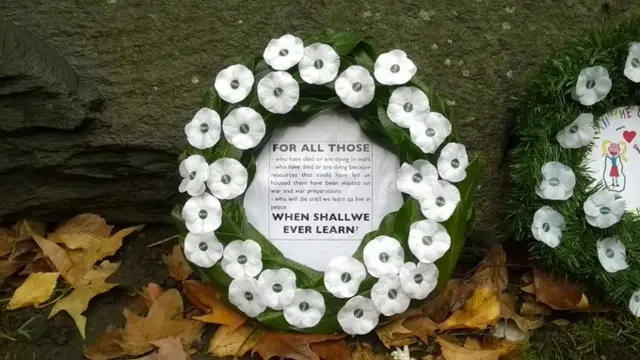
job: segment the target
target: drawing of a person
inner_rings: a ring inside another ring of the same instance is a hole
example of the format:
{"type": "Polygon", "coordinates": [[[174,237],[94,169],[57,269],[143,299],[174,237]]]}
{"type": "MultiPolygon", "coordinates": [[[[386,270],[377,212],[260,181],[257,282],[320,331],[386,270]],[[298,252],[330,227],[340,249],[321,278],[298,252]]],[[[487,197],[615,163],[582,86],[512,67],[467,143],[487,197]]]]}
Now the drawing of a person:
{"type": "Polygon", "coordinates": [[[627,147],[624,142],[618,143],[613,143],[607,140],[602,143],[602,151],[605,158],[605,164],[603,176],[603,180],[607,188],[612,191],[620,192],[624,190],[626,183],[626,179],[623,170],[623,162],[627,162],[626,155],[627,147]],[[606,182],[610,179],[610,183],[606,182]]]}

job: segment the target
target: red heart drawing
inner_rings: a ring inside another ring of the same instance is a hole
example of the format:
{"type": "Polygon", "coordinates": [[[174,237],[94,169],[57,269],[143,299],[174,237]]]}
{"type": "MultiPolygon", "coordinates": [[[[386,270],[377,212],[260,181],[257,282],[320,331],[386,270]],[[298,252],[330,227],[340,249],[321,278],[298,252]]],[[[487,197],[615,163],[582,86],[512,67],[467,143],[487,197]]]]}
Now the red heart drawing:
{"type": "Polygon", "coordinates": [[[637,135],[636,131],[624,131],[623,134],[623,138],[629,143],[631,143],[636,136],[637,135]]]}

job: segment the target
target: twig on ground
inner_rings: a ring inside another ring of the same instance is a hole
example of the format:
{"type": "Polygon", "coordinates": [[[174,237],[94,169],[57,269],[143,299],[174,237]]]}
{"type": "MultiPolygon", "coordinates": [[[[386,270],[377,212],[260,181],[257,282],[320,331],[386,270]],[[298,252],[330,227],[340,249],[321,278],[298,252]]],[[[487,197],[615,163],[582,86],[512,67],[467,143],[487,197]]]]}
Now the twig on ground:
{"type": "Polygon", "coordinates": [[[177,234],[159,241],[151,244],[147,246],[149,248],[160,245],[175,239],[179,237],[178,236],[177,234]]]}

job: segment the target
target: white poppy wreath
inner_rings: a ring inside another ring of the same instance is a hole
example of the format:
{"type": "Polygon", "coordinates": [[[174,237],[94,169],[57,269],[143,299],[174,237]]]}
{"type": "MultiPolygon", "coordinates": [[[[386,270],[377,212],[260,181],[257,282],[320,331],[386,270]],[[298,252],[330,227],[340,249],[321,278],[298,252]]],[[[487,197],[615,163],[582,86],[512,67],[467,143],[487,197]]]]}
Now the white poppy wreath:
{"type": "Polygon", "coordinates": [[[214,88],[207,92],[203,107],[184,128],[190,146],[180,157],[180,191],[191,197],[173,210],[173,216],[178,221],[185,255],[202,279],[212,282],[228,295],[228,301],[248,316],[272,328],[317,333],[365,334],[374,329],[381,315],[390,316],[407,311],[411,301],[424,299],[451,276],[475,214],[472,198],[477,182],[479,162],[470,159],[464,146],[456,142],[449,111],[439,97],[415,77],[416,67],[402,50],[393,50],[378,56],[369,38],[355,34],[329,31],[301,39],[289,34],[270,41],[262,57],[223,69],[215,78],[214,88]],[[398,155],[403,163],[397,173],[397,188],[405,194],[405,203],[399,210],[386,216],[378,229],[366,235],[355,255],[333,258],[324,274],[288,259],[247,221],[242,204],[243,193],[255,174],[255,158],[277,127],[298,123],[323,110],[346,106],[368,136],[398,155]]]}
{"type": "Polygon", "coordinates": [[[508,209],[516,238],[533,240],[530,251],[541,264],[552,270],[569,275],[573,280],[594,285],[594,291],[601,301],[611,301],[627,306],[635,316],[640,316],[640,219],[634,206],[627,206],[626,201],[639,199],[638,193],[626,193],[624,198],[620,194],[625,188],[618,183],[623,171],[627,147],[640,151],[640,146],[632,144],[636,136],[629,119],[640,115],[640,45],[640,21],[634,20],[613,28],[605,28],[570,43],[567,50],[545,64],[523,98],[515,131],[518,143],[512,151],[511,182],[512,194],[508,209]],[[609,126],[610,121],[619,111],[627,115],[616,126],[609,126]],[[594,157],[599,165],[604,161],[610,167],[593,172],[594,157]]]}

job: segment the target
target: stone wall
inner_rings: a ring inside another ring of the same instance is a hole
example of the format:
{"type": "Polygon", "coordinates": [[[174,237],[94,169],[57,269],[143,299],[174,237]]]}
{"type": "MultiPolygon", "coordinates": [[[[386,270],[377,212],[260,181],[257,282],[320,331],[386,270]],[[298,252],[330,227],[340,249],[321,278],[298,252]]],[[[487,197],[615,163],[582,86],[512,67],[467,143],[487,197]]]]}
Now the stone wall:
{"type": "Polygon", "coordinates": [[[328,27],[343,30],[364,30],[380,42],[380,49],[403,48],[415,61],[423,78],[453,103],[463,142],[486,159],[485,173],[478,192],[481,200],[476,235],[489,240],[505,233],[499,207],[507,191],[504,156],[510,122],[509,108],[514,105],[528,75],[562,42],[605,21],[614,22],[640,14],[640,4],[631,0],[455,0],[409,1],[320,0],[309,2],[286,0],[146,0],[3,0],[0,4],[0,19],[21,25],[19,29],[2,24],[0,80],[0,221],[12,221],[27,215],[56,221],[81,211],[98,211],[114,222],[139,222],[166,221],[177,189],[176,157],[184,146],[183,125],[198,109],[200,97],[217,71],[248,56],[260,54],[270,38],[298,30],[328,27]],[[9,68],[7,58],[11,38],[30,39],[22,43],[19,56],[24,56],[23,68],[9,68]]]}

